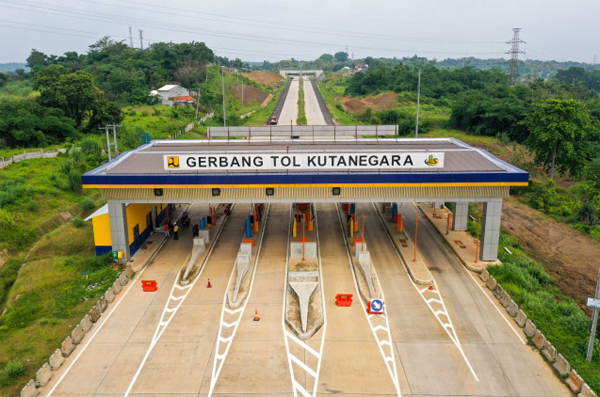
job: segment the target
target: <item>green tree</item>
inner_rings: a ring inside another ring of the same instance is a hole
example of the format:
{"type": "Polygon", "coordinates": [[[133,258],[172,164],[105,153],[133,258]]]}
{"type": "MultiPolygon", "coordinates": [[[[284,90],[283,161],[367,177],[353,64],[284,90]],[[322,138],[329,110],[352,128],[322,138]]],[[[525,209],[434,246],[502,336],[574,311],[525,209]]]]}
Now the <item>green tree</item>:
{"type": "Polygon", "coordinates": [[[343,63],[348,61],[348,53],[346,52],[339,52],[335,53],[334,57],[337,62],[343,63]]]}
{"type": "Polygon", "coordinates": [[[50,65],[50,61],[49,57],[45,54],[35,49],[32,49],[31,53],[27,59],[26,58],[27,65],[33,72],[37,72],[43,69],[47,66],[50,65]]]}
{"type": "Polygon", "coordinates": [[[121,109],[117,105],[103,98],[103,93],[93,84],[92,75],[80,70],[70,74],[63,66],[52,65],[37,73],[34,78],[34,88],[40,91],[40,103],[45,106],[62,109],[67,116],[74,120],[76,128],[81,128],[85,119],[87,122],[86,130],[95,129],[99,124],[122,121],[121,109]]]}
{"type": "Polygon", "coordinates": [[[574,176],[580,176],[590,159],[589,149],[584,141],[591,129],[591,124],[588,111],[583,104],[574,100],[559,100],[551,99],[535,105],[535,110],[527,116],[523,122],[528,129],[530,133],[526,143],[535,154],[535,161],[544,165],[549,171],[549,178],[553,179],[556,166],[561,173],[567,171],[574,176]]]}

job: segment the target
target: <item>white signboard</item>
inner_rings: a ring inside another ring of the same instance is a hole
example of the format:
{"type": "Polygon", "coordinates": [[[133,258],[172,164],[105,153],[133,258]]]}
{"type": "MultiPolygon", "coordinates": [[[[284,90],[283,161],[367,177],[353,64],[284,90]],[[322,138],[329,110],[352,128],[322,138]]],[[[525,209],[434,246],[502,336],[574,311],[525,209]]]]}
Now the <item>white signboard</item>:
{"type": "Polygon", "coordinates": [[[361,169],[365,171],[378,169],[393,170],[425,169],[434,168],[443,168],[444,162],[444,153],[419,152],[413,153],[383,152],[358,154],[344,153],[320,153],[276,154],[272,153],[232,154],[167,155],[164,156],[164,170],[218,170],[222,171],[289,170],[297,169],[318,171],[325,170],[361,169]]]}
{"type": "Polygon", "coordinates": [[[600,299],[592,298],[588,298],[587,302],[587,306],[596,308],[600,309],[600,299]]]}

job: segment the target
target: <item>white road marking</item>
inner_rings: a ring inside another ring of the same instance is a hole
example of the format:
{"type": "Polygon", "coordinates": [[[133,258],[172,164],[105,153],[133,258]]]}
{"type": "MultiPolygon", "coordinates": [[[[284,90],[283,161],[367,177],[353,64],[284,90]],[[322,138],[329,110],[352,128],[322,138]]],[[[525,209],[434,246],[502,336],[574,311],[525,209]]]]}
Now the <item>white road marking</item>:
{"type": "MultiPolygon", "coordinates": [[[[177,287],[179,280],[179,275],[186,265],[186,260],[182,265],[176,276],[169,298],[166,303],[161,317],[149,347],[123,397],[128,397],[140,374],[150,354],[168,326],[200,277],[208,261],[224,227],[229,217],[228,213],[213,240],[210,248],[200,268],[200,270],[193,281],[189,284],[183,287],[177,287]],[[184,291],[183,295],[176,296],[175,293],[176,290],[184,291]],[[174,307],[169,307],[173,302],[177,302],[174,307]],[[168,319],[164,319],[168,314],[168,319]]],[[[187,257],[191,259],[191,252],[187,257]]]]}
{"type": "Polygon", "coordinates": [[[322,328],[322,334],[320,343],[319,352],[316,351],[307,344],[288,331],[285,321],[285,316],[287,305],[287,297],[289,261],[290,238],[292,211],[291,205],[289,214],[290,224],[288,227],[288,236],[286,258],[286,274],[284,288],[284,303],[282,313],[282,323],[285,345],[293,388],[294,397],[298,397],[298,392],[305,397],[316,397],[323,352],[327,325],[327,321],[323,283],[323,278],[321,264],[321,257],[319,239],[318,222],[317,209],[315,205],[314,215],[316,225],[314,229],[316,232],[317,250],[317,254],[319,270],[319,286],[321,290],[321,296],[324,321],[322,328]],[[317,368],[313,370],[297,357],[291,353],[289,345],[292,341],[317,359],[317,368]],[[303,387],[296,379],[293,366],[294,362],[309,375],[314,379],[314,384],[312,394],[303,387]]]}
{"type": "MultiPolygon", "coordinates": [[[[434,287],[431,291],[429,287],[421,288],[413,281],[405,267],[403,266],[410,282],[430,309],[434,316],[441,325],[444,330],[450,338],[460,353],[476,381],[480,381],[464,352],[450,316],[447,310],[441,293],[434,278],[432,277],[434,287]],[[441,316],[445,316],[444,320],[441,316]]],[[[403,264],[404,260],[400,254],[391,237],[381,214],[378,210],[375,203],[372,203],[382,225],[386,231],[386,233],[391,242],[398,257],[403,264]]]]}
{"type": "Polygon", "coordinates": [[[520,341],[523,344],[527,344],[527,343],[512,324],[508,320],[505,316],[490,297],[471,273],[469,270],[461,266],[466,273],[470,276],[473,281],[494,308],[510,328],[520,341]]]}
{"type": "MultiPolygon", "coordinates": [[[[362,303],[362,310],[368,321],[373,334],[376,340],[378,347],[395,388],[398,396],[401,397],[401,393],[400,389],[395,357],[394,356],[394,350],[392,346],[392,337],[390,331],[389,321],[387,313],[381,314],[368,314],[365,308],[368,303],[363,301],[355,274],[349,246],[345,232],[343,221],[339,209],[337,202],[335,207],[347,253],[348,261],[353,278],[357,295],[362,303]],[[383,337],[378,334],[379,330],[385,333],[383,337]],[[386,347],[387,352],[384,351],[384,344],[386,347]]],[[[382,288],[377,278],[376,278],[379,285],[379,291],[381,291],[381,299],[385,302],[385,296],[382,288]]]]}
{"type": "Polygon", "coordinates": [[[264,236],[266,232],[267,222],[270,209],[270,205],[268,205],[263,219],[264,223],[260,240],[258,244],[257,251],[247,297],[243,305],[235,310],[231,310],[227,308],[227,298],[229,287],[233,281],[233,277],[235,269],[232,270],[227,288],[226,288],[223,300],[219,331],[215,351],[215,357],[213,365],[211,380],[208,397],[211,397],[234,338],[252,293],[252,289],[261,251],[264,236]],[[231,334],[228,338],[221,337],[224,331],[233,327],[231,334]],[[235,317],[229,322],[224,322],[225,313],[235,317]],[[221,347],[221,343],[225,344],[225,353],[219,354],[221,347]]]}

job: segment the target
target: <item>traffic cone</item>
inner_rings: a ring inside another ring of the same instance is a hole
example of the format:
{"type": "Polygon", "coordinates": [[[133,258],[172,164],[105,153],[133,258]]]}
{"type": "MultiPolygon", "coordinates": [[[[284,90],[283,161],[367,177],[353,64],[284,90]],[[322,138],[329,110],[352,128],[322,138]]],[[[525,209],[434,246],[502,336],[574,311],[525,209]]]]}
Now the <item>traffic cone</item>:
{"type": "Polygon", "coordinates": [[[209,278],[208,281],[207,288],[212,288],[212,285],[209,278]]]}
{"type": "Polygon", "coordinates": [[[433,281],[431,281],[428,290],[433,291],[434,289],[433,281]]]}
{"type": "Polygon", "coordinates": [[[256,308],[255,310],[255,314],[254,321],[260,321],[260,318],[258,314],[258,310],[256,308]]]}

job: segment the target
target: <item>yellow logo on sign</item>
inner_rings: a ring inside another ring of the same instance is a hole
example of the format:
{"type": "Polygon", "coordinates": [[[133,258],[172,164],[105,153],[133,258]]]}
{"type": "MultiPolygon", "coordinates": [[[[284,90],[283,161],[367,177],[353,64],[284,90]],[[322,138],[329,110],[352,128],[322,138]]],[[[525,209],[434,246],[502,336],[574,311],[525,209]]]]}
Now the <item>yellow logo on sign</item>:
{"type": "Polygon", "coordinates": [[[433,155],[431,155],[425,160],[425,164],[429,166],[433,166],[438,164],[439,162],[439,160],[438,159],[433,157],[433,155]]]}
{"type": "Polygon", "coordinates": [[[167,158],[168,168],[179,168],[179,157],[177,156],[173,156],[175,157],[169,157],[167,158]]]}

